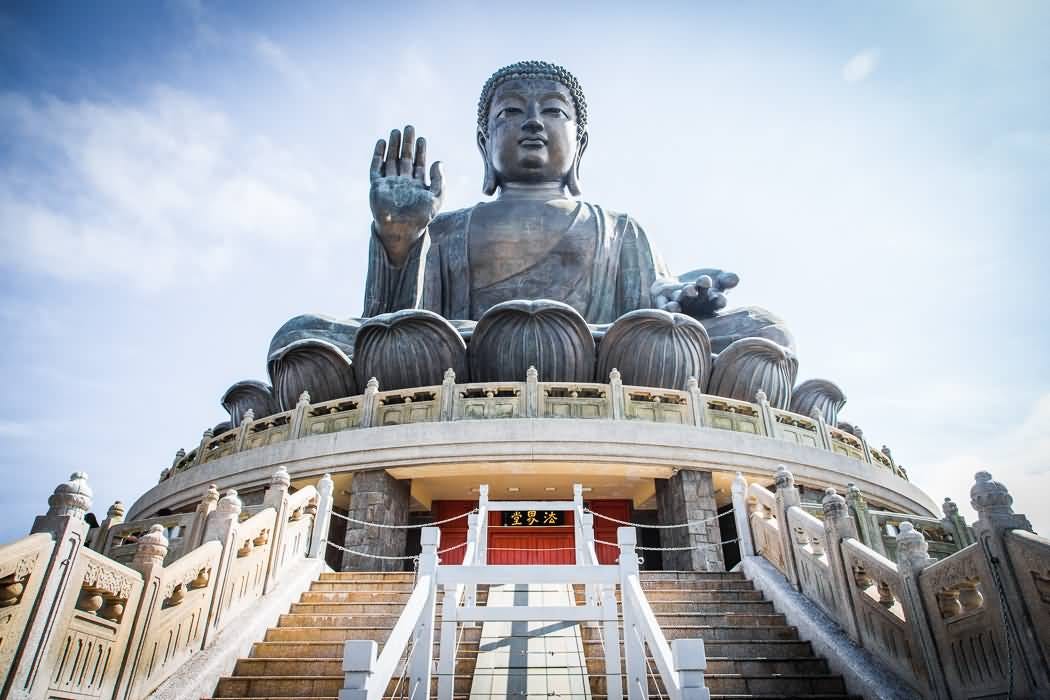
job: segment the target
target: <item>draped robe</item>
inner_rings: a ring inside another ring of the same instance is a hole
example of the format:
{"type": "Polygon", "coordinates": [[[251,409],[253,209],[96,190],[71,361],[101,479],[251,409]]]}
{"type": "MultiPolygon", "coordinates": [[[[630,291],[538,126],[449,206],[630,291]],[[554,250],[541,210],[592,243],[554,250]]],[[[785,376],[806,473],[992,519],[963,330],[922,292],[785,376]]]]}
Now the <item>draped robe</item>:
{"type": "Polygon", "coordinates": [[[475,212],[486,204],[439,215],[433,220],[400,267],[391,265],[384,246],[374,231],[371,237],[363,317],[369,317],[402,309],[419,308],[431,310],[449,319],[477,320],[487,308],[503,300],[548,298],[564,302],[576,308],[589,324],[609,324],[626,312],[654,306],[650,291],[654,280],[671,277],[643,231],[628,215],[611,212],[591,203],[578,202],[567,228],[546,255],[520,264],[520,269],[515,269],[516,259],[501,260],[512,272],[486,285],[477,283],[477,268],[471,266],[471,221],[475,212]]]}

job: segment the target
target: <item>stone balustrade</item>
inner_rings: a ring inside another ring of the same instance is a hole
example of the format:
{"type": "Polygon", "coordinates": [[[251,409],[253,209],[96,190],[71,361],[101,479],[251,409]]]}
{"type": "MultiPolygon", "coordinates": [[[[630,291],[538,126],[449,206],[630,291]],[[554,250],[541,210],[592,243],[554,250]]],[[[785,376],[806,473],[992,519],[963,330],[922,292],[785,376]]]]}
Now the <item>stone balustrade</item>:
{"type": "Polygon", "coordinates": [[[261,508],[242,522],[242,505],[233,489],[220,499],[214,489],[207,490],[196,513],[119,524],[115,507],[106,539],[95,546],[131,558],[123,563],[86,546],[89,527],[83,518],[92,501],[85,474],[76,473],[50,497],[48,514],[37,518],[30,535],[0,549],[0,696],[7,698],[67,697],[132,700],[146,697],[212,640],[213,636],[241,616],[307,557],[322,557],[331,506],[332,480],[327,477],[290,495],[288,474],[282,467],[275,472],[261,508]],[[167,534],[178,533],[176,548],[167,534]],[[172,559],[173,548],[183,552],[172,559]]]}
{"type": "MultiPolygon", "coordinates": [[[[1033,698],[1050,696],[1050,540],[1035,535],[1025,516],[1012,513],[1010,493],[985,472],[978,473],[970,497],[979,517],[970,533],[953,502],[945,501],[945,519],[916,518],[923,530],[908,520],[897,521],[893,560],[861,540],[854,505],[860,497],[852,488],[848,499],[827,488],[820,519],[801,506],[792,475],[782,467],[777,471],[775,493],[738,475],[732,490],[742,557],[762,557],[783,574],[787,581],[835,622],[849,638],[869,652],[920,696],[939,700],[996,697],[1033,698]],[[956,549],[935,562],[923,532],[928,526],[954,533],[956,549]]],[[[860,510],[862,516],[872,516],[868,526],[876,527],[896,518],[896,514],[860,510]]]]}
{"type": "Polygon", "coordinates": [[[257,419],[248,410],[240,425],[216,436],[206,430],[198,447],[188,453],[180,449],[171,468],[162,471],[161,481],[196,465],[212,462],[242,451],[306,437],[364,428],[441,421],[480,420],[507,418],[543,418],[631,420],[719,429],[763,436],[840,454],[884,469],[906,480],[908,475],[894,463],[888,452],[870,449],[862,434],[855,435],[827,424],[819,411],[808,417],[771,407],[763,392],[759,391],[754,403],[701,393],[694,379],[682,391],[625,385],[615,369],[610,373],[610,383],[541,382],[531,367],[524,382],[474,382],[457,385],[453,371],[449,369],[441,385],[381,392],[375,379],[369,381],[363,394],[312,404],[304,391],[295,409],[257,419]]]}

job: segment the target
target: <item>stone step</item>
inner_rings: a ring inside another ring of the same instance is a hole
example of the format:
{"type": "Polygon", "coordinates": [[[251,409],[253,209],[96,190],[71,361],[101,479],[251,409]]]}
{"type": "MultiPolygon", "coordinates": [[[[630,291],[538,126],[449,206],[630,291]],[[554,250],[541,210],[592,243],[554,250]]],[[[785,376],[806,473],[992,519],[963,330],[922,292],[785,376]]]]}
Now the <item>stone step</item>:
{"type": "MultiPolygon", "coordinates": [[[[251,658],[343,658],[343,642],[335,640],[290,640],[288,641],[262,641],[254,644],[250,653],[251,658]]],[[[457,656],[472,659],[476,657],[482,628],[465,628],[457,649],[457,656]]],[[[433,653],[436,659],[439,653],[439,640],[435,638],[433,653]]],[[[385,635],[382,640],[375,640],[380,646],[385,639],[385,635]]]]}
{"type": "Polygon", "coordinates": [[[715,579],[697,581],[679,580],[654,580],[641,582],[644,591],[655,590],[676,590],[685,591],[708,590],[754,590],[753,584],[746,580],[731,579],[727,580],[715,579]]]}
{"type": "Polygon", "coordinates": [[[639,571],[639,578],[644,583],[652,581],[694,581],[723,580],[748,581],[742,572],[707,572],[685,571],[639,571]]]}
{"type": "Polygon", "coordinates": [[[280,627],[267,629],[263,641],[272,642],[328,641],[357,640],[373,640],[380,644],[385,642],[391,631],[391,627],[371,627],[363,625],[338,627],[280,627]]]}
{"type": "MultiPolygon", "coordinates": [[[[755,675],[796,675],[800,674],[829,675],[830,671],[826,660],[820,657],[782,657],[726,658],[707,655],[707,673],[755,675]]],[[[605,661],[603,657],[587,657],[586,661],[588,672],[594,675],[603,675],[605,671],[605,661]]],[[[655,663],[650,655],[649,662],[655,669],[655,663]]],[[[621,665],[625,661],[621,657],[621,665]]]]}
{"type": "MultiPolygon", "coordinates": [[[[411,588],[403,591],[383,590],[366,591],[353,587],[346,590],[309,590],[301,593],[299,603],[397,603],[403,605],[407,602],[411,595],[411,588]]],[[[478,591],[477,602],[483,605],[487,599],[487,592],[478,591]]],[[[436,601],[441,604],[443,596],[439,593],[436,601]]]]}
{"type": "MultiPolygon", "coordinates": [[[[710,658],[746,659],[759,657],[796,658],[808,658],[814,656],[810,642],[797,640],[713,640],[705,639],[705,652],[710,658]]],[[[596,638],[590,639],[585,638],[583,643],[587,656],[600,656],[603,649],[601,641],[596,638]]]]}
{"type": "MultiPolygon", "coordinates": [[[[303,657],[284,658],[260,657],[242,658],[237,660],[232,675],[236,677],[243,676],[285,676],[308,675],[342,675],[342,654],[337,657],[303,657]]],[[[468,657],[461,657],[457,659],[454,672],[458,675],[470,675],[474,671],[476,659],[475,654],[468,657]]],[[[435,661],[437,656],[435,651],[435,661]]]]}
{"type": "Polygon", "coordinates": [[[333,581],[316,581],[310,584],[310,591],[343,591],[347,592],[360,591],[387,591],[406,592],[410,594],[414,586],[413,582],[387,582],[381,581],[356,583],[333,581]]]}
{"type": "MultiPolygon", "coordinates": [[[[700,602],[720,602],[725,601],[756,602],[764,599],[761,591],[749,588],[683,591],[678,589],[670,588],[668,589],[645,589],[646,597],[650,603],[659,602],[693,601],[700,602]]],[[[578,605],[584,604],[586,599],[584,590],[576,590],[576,601],[578,605]]],[[[616,595],[617,602],[620,602],[620,593],[618,589],[616,595]]]]}
{"type": "MultiPolygon", "coordinates": [[[[846,694],[845,684],[840,677],[823,674],[771,674],[767,673],[750,675],[730,673],[704,673],[705,686],[713,693],[750,694],[776,694],[794,697],[807,697],[814,694],[846,694]]],[[[606,677],[591,675],[590,686],[592,693],[606,695],[606,677]]],[[[660,679],[648,676],[649,695],[661,695],[666,697],[666,692],[660,679]]],[[[626,688],[626,676],[621,676],[623,687],[626,688]]]]}
{"type": "MultiPolygon", "coordinates": [[[[361,602],[339,602],[301,603],[291,603],[289,614],[328,615],[389,615],[400,616],[404,608],[404,603],[361,602]]],[[[436,613],[440,618],[441,604],[439,601],[436,605],[436,613]]]]}
{"type": "MultiPolygon", "coordinates": [[[[291,698],[309,698],[337,696],[343,685],[343,676],[340,671],[339,675],[301,675],[233,676],[220,678],[213,697],[218,698],[242,697],[247,698],[272,697],[291,698]]],[[[472,675],[455,675],[453,692],[457,694],[469,694],[472,679],[472,675]]],[[[402,694],[404,679],[395,677],[390,680],[385,695],[402,694]]],[[[438,681],[436,674],[431,680],[431,695],[436,693],[438,681]]]]}
{"type": "Polygon", "coordinates": [[[359,571],[357,572],[322,572],[319,577],[318,581],[323,582],[350,582],[354,583],[379,581],[394,582],[403,582],[414,583],[415,579],[415,573],[411,572],[371,572],[359,571]]]}
{"type": "Polygon", "coordinates": [[[279,616],[278,627],[339,627],[360,626],[393,628],[401,614],[342,614],[296,614],[288,613],[279,616]]]}
{"type": "MultiPolygon", "coordinates": [[[[783,625],[770,627],[766,626],[707,625],[685,624],[675,624],[673,625],[660,625],[665,637],[668,641],[676,639],[691,639],[700,638],[705,641],[705,646],[709,641],[738,640],[758,641],[775,640],[798,640],[797,628],[791,626],[783,625]]],[[[621,626],[619,633],[622,644],[623,634],[621,626]]]]}

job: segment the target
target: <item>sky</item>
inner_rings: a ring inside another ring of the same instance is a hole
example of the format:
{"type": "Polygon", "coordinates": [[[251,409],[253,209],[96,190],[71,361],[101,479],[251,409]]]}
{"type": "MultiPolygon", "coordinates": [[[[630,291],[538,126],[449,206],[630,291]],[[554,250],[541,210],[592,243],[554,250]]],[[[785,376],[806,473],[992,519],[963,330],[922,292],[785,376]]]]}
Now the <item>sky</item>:
{"type": "Polygon", "coordinates": [[[474,141],[476,98],[489,73],[515,60],[540,59],[561,63],[578,76],[588,99],[590,144],[581,167],[583,198],[632,215],[676,271],[718,266],[741,275],[730,305],[762,305],[786,319],[798,339],[800,379],[828,378],[843,386],[849,401],[841,417],[862,427],[874,446],[886,445],[936,502],[950,495],[972,519],[968,495],[975,471],[985,468],[1006,485],[1039,532],[1050,533],[1050,317],[1046,271],[1050,207],[1050,5],[1037,2],[807,3],[393,3],[278,3],[159,0],[155,2],[7,2],[0,4],[0,420],[0,543],[25,535],[54,487],[74,471],[87,471],[100,517],[117,498],[128,504],[154,484],[179,447],[194,448],[203,430],[226,417],[218,401],[226,387],[240,379],[264,379],[268,340],[285,319],[304,312],[356,317],[361,311],[369,229],[367,165],[376,139],[411,122],[445,166],[447,211],[479,202],[482,168],[474,141]]]}

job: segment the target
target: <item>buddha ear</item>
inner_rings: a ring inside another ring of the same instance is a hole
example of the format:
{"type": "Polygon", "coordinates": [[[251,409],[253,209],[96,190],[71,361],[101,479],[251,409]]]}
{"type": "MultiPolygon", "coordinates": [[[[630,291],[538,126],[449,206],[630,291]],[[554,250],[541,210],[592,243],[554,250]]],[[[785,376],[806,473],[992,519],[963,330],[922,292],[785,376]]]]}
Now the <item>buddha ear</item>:
{"type": "Polygon", "coordinates": [[[579,140],[574,161],[566,178],[566,185],[571,195],[576,196],[581,195],[579,169],[581,160],[588,143],[588,135],[585,131],[581,136],[579,140]]]}
{"type": "Polygon", "coordinates": [[[490,196],[496,193],[498,185],[498,179],[494,168],[492,167],[491,160],[487,151],[487,140],[483,132],[479,129],[477,133],[477,144],[483,158],[484,166],[484,175],[482,187],[483,193],[490,196]]]}

